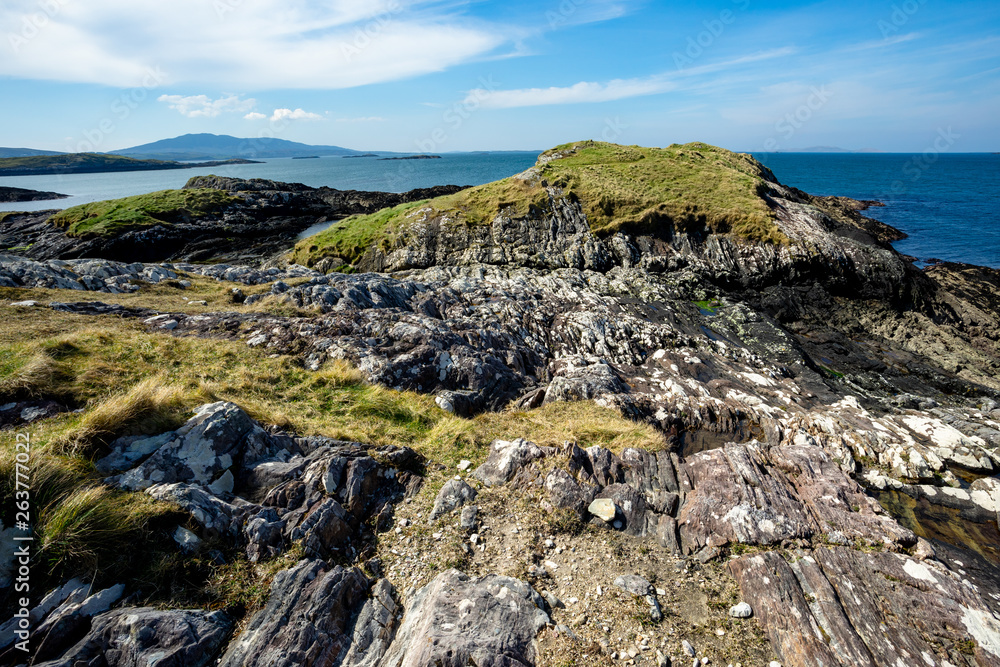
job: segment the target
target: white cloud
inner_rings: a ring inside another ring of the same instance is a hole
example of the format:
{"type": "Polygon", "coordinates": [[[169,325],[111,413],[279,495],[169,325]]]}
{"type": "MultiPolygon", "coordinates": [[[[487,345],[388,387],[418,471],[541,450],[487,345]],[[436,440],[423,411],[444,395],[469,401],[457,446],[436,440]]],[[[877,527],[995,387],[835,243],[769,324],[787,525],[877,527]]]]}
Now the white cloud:
{"type": "MultiPolygon", "coordinates": [[[[40,28],[30,30],[30,38],[0,39],[0,76],[91,83],[127,88],[140,86],[149,69],[166,72],[165,85],[197,84],[261,90],[317,88],[338,89],[406,78],[438,71],[485,56],[515,39],[513,27],[472,21],[462,16],[460,5],[450,0],[281,0],[176,0],[154,3],[125,0],[89,0],[85,2],[59,2],[40,28]]],[[[20,26],[39,12],[35,0],[6,0],[0,4],[0,26],[20,26]]]]}
{"type": "Polygon", "coordinates": [[[675,85],[660,75],[644,79],[614,80],[607,83],[582,82],[566,87],[535,88],[500,91],[492,91],[481,89],[471,90],[464,102],[467,106],[478,104],[484,108],[507,108],[548,105],[603,102],[638,96],[662,93],[673,89],[675,85]]]}
{"type": "Polygon", "coordinates": [[[214,100],[205,95],[187,96],[165,94],[158,97],[158,101],[168,104],[169,107],[190,118],[215,117],[228,112],[245,112],[251,110],[257,102],[251,98],[243,100],[237,95],[230,95],[214,100]]]}
{"type": "Polygon", "coordinates": [[[252,112],[245,115],[243,119],[252,120],[263,120],[267,118],[267,115],[257,112],[252,112]]]}
{"type": "Polygon", "coordinates": [[[307,112],[300,108],[293,110],[286,108],[275,109],[269,120],[273,122],[284,120],[290,121],[299,120],[320,120],[324,117],[315,113],[307,112]]]}
{"type": "Polygon", "coordinates": [[[581,82],[565,87],[559,87],[501,90],[475,89],[469,92],[464,101],[465,105],[492,109],[550,105],[605,102],[634,97],[664,93],[681,88],[681,81],[755,62],[792,55],[794,48],[786,47],[756,53],[725,61],[710,63],[677,72],[656,74],[645,78],[617,79],[605,83],[581,82]]]}

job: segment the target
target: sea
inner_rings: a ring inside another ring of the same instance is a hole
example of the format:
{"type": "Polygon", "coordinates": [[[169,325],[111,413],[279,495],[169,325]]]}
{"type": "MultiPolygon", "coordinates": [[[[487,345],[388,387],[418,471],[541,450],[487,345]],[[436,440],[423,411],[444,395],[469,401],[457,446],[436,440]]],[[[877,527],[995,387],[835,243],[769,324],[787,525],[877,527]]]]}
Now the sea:
{"type": "MultiPolygon", "coordinates": [[[[867,214],[907,233],[909,237],[894,244],[897,250],[925,264],[939,260],[962,262],[1000,268],[1000,154],[921,153],[917,154],[835,153],[754,153],[755,157],[771,169],[781,182],[817,195],[837,195],[882,201],[886,207],[870,208],[867,214]]],[[[50,209],[180,187],[192,176],[210,174],[240,178],[260,178],[341,189],[400,192],[439,184],[476,185],[513,175],[533,165],[539,152],[488,152],[445,154],[439,159],[386,161],[373,158],[266,159],[260,164],[230,165],[222,167],[140,172],[6,177],[0,178],[0,185],[58,192],[72,196],[58,201],[0,204],[0,211],[50,209]]]]}

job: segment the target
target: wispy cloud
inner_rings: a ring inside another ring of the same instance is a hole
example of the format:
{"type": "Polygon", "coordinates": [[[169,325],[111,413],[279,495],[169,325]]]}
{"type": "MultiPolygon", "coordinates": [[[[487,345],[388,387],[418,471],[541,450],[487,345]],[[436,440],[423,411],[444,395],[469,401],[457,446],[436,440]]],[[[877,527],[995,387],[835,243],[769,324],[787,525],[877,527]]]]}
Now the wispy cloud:
{"type": "Polygon", "coordinates": [[[482,107],[495,109],[563,104],[596,103],[665,92],[675,87],[673,83],[660,76],[641,79],[617,79],[606,83],[582,82],[566,87],[533,88],[501,91],[488,91],[480,88],[470,91],[465,101],[466,104],[474,104],[478,100],[482,107]]]}
{"type": "Polygon", "coordinates": [[[229,95],[214,100],[206,95],[185,96],[164,94],[157,98],[159,102],[166,103],[169,107],[190,118],[209,118],[216,117],[224,113],[235,112],[245,112],[251,110],[257,104],[253,98],[241,99],[239,95],[229,95]]]}
{"type": "MultiPolygon", "coordinates": [[[[466,3],[449,0],[254,0],[173,0],[169,3],[137,3],[132,0],[89,0],[84,3],[58,3],[61,10],[45,17],[45,28],[31,31],[31,39],[0,40],[0,76],[101,84],[125,88],[136,86],[150,67],[168,72],[167,84],[192,83],[236,86],[255,89],[339,89],[407,78],[435,72],[490,55],[517,42],[521,30],[508,24],[471,20],[463,13],[466,3]]],[[[37,13],[38,2],[23,0],[0,3],[0,26],[19,26],[37,13]]],[[[573,16],[613,16],[620,11],[616,3],[594,2],[595,8],[584,6],[573,16]]]]}
{"type": "Polygon", "coordinates": [[[567,104],[596,103],[664,93],[679,89],[682,85],[683,80],[720,71],[729,70],[743,65],[792,55],[796,52],[792,46],[755,53],[676,72],[662,73],[642,78],[616,79],[603,83],[586,81],[563,87],[533,88],[506,90],[494,90],[476,89],[469,91],[464,103],[468,105],[477,104],[482,107],[496,109],[567,104]]]}
{"type": "Polygon", "coordinates": [[[306,111],[301,108],[294,109],[284,108],[278,108],[269,116],[263,113],[255,112],[248,113],[243,117],[247,120],[255,121],[266,120],[273,122],[279,121],[320,120],[324,118],[322,115],[306,111]]]}
{"type": "Polygon", "coordinates": [[[372,116],[368,117],[344,118],[339,118],[335,119],[336,122],[347,123],[357,123],[380,122],[384,122],[387,120],[385,118],[376,116],[372,116]]]}

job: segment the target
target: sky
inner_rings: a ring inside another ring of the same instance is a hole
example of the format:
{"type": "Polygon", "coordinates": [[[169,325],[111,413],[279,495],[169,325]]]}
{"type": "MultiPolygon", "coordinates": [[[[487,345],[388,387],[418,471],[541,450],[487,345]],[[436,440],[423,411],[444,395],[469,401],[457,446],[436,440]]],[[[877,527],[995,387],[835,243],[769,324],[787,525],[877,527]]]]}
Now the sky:
{"type": "Polygon", "coordinates": [[[838,1],[812,3],[727,0],[700,3],[642,0],[158,0],[2,0],[0,20],[0,146],[69,151],[110,151],[188,133],[264,136],[363,150],[422,152],[541,149],[584,138],[653,146],[702,141],[741,151],[784,150],[821,146],[896,152],[951,151],[1000,151],[1000,3],[932,0],[838,1]]]}

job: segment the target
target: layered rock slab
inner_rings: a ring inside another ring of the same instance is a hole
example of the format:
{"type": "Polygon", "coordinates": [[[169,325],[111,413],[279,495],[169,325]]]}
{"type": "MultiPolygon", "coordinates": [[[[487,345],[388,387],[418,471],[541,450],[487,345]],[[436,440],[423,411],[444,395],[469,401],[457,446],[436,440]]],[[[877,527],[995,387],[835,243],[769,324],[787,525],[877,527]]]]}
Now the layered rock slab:
{"type": "Polygon", "coordinates": [[[734,560],[729,566],[745,598],[754,601],[754,611],[786,667],[838,666],[925,665],[934,666],[961,665],[1000,666],[1000,617],[998,607],[999,583],[974,585],[960,573],[935,560],[919,560],[904,554],[864,552],[835,546],[797,553],[789,561],[774,551],[734,560]]]}

